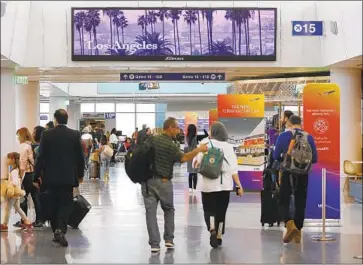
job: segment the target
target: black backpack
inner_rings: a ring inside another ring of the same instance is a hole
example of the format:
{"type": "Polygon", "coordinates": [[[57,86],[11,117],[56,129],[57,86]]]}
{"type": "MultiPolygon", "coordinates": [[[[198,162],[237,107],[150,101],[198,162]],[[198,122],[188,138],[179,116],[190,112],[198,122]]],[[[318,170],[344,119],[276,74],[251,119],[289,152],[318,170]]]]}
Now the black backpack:
{"type": "Polygon", "coordinates": [[[155,150],[151,142],[148,141],[143,144],[137,145],[129,151],[127,153],[125,159],[125,170],[128,176],[133,183],[138,183],[140,184],[145,182],[149,179],[153,178],[155,172],[154,167],[155,150]]]}

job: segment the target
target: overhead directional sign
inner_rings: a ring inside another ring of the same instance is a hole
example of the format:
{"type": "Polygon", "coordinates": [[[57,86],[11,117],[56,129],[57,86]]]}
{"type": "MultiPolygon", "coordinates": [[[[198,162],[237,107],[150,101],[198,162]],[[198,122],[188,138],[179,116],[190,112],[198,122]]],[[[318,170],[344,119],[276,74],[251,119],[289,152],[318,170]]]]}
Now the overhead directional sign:
{"type": "Polygon", "coordinates": [[[129,82],[136,81],[213,81],[225,81],[225,73],[120,73],[120,81],[131,81],[129,82]]]}
{"type": "Polygon", "coordinates": [[[323,21],[292,21],[292,35],[295,36],[323,36],[323,21]]]}

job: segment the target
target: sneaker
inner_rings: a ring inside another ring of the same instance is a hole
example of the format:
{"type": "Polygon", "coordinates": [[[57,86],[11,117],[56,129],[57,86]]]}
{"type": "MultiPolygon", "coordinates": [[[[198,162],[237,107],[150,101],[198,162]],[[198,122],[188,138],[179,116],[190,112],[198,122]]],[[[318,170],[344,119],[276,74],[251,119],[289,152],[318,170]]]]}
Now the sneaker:
{"type": "Polygon", "coordinates": [[[290,243],[294,237],[295,237],[298,232],[298,229],[297,229],[295,224],[293,220],[291,220],[286,223],[286,228],[287,230],[285,235],[283,239],[283,243],[290,243]]]}
{"type": "Polygon", "coordinates": [[[44,223],[40,222],[35,222],[32,224],[34,228],[44,228],[44,223]]]}
{"type": "Polygon", "coordinates": [[[0,232],[8,232],[8,226],[3,224],[1,224],[0,228],[0,232]]]}
{"type": "Polygon", "coordinates": [[[58,243],[62,246],[65,247],[69,246],[68,245],[68,242],[64,235],[60,230],[56,230],[54,234],[53,242],[58,243]]]}
{"type": "Polygon", "coordinates": [[[215,231],[216,230],[212,230],[210,233],[210,244],[212,248],[217,248],[218,246],[218,242],[217,235],[215,231]]]}
{"type": "Polygon", "coordinates": [[[23,226],[22,227],[22,223],[23,222],[19,221],[13,225],[14,227],[18,228],[22,228],[23,226]]]}
{"type": "Polygon", "coordinates": [[[172,250],[175,249],[175,244],[172,242],[165,242],[165,246],[168,250],[172,250]]]}
{"type": "Polygon", "coordinates": [[[151,252],[154,253],[159,253],[160,251],[160,247],[151,247],[151,252]]]}
{"type": "Polygon", "coordinates": [[[189,193],[192,194],[193,193],[193,189],[189,188],[189,193]]]}

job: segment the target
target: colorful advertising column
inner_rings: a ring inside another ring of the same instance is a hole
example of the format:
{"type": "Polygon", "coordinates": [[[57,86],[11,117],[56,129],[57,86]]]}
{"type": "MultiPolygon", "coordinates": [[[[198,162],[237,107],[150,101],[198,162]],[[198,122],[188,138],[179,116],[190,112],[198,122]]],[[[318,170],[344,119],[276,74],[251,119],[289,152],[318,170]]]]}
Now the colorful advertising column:
{"type": "Polygon", "coordinates": [[[318,163],[314,165],[312,171],[309,176],[308,195],[307,199],[306,216],[307,219],[322,219],[322,213],[321,205],[322,201],[322,169],[326,168],[327,172],[326,177],[326,219],[340,219],[340,88],[335,84],[308,84],[304,87],[303,94],[303,108],[304,130],[313,136],[318,150],[318,163]]]}
{"type": "Polygon", "coordinates": [[[187,134],[187,130],[189,125],[192,124],[194,124],[196,127],[198,124],[198,114],[195,112],[186,112],[185,115],[185,125],[184,130],[185,134],[187,134]]]}
{"type": "Polygon", "coordinates": [[[262,172],[264,168],[265,154],[265,144],[264,95],[262,94],[255,94],[233,95],[227,94],[229,95],[218,95],[218,120],[225,125],[229,135],[228,141],[234,145],[234,149],[237,156],[239,168],[239,177],[245,191],[260,191],[262,188],[262,172]]]}
{"type": "Polygon", "coordinates": [[[212,124],[216,121],[218,121],[218,109],[211,109],[209,112],[209,128],[210,128],[212,124]]]}

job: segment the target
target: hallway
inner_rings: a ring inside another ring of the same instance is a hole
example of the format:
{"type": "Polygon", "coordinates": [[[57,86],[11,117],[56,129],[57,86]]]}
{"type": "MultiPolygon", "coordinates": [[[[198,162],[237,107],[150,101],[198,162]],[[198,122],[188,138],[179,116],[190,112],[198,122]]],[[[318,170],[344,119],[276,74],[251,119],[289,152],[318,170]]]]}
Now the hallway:
{"type": "MultiPolygon", "coordinates": [[[[209,237],[205,227],[200,196],[199,192],[194,196],[189,196],[187,189],[187,179],[181,175],[174,179],[175,203],[175,221],[176,225],[175,238],[176,249],[172,252],[166,252],[164,248],[159,255],[151,255],[149,246],[144,214],[143,202],[139,186],[132,184],[124,173],[123,164],[111,169],[110,179],[107,184],[100,180],[86,180],[81,187],[81,192],[92,205],[92,209],[82,223],[79,230],[69,230],[68,237],[70,246],[66,249],[54,246],[51,241],[52,237],[51,229],[47,227],[40,231],[34,230],[33,235],[11,231],[7,233],[1,233],[1,263],[133,263],[290,263],[354,263],[361,264],[361,260],[353,259],[353,256],[362,254],[362,205],[349,205],[344,207],[343,220],[345,226],[338,228],[331,228],[327,230],[334,235],[337,241],[324,243],[312,241],[312,236],[320,232],[318,228],[309,227],[305,229],[301,246],[293,244],[284,247],[281,243],[283,229],[278,227],[261,229],[259,221],[260,215],[260,201],[259,194],[246,194],[240,199],[233,194],[227,216],[227,228],[222,247],[213,251],[209,245],[209,237]]],[[[163,214],[160,208],[158,214],[159,226],[163,228],[163,214]]],[[[11,224],[17,220],[12,216],[11,224]]]]}

